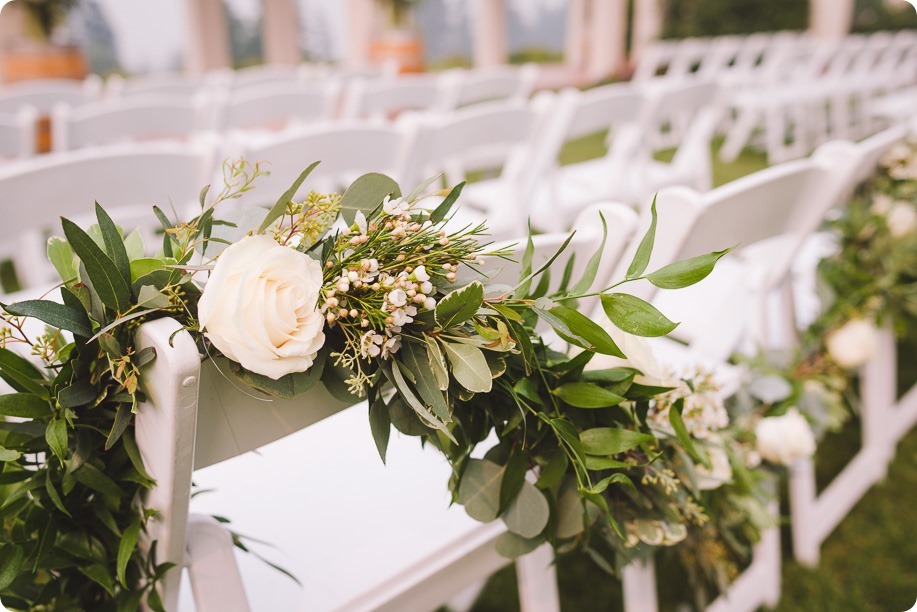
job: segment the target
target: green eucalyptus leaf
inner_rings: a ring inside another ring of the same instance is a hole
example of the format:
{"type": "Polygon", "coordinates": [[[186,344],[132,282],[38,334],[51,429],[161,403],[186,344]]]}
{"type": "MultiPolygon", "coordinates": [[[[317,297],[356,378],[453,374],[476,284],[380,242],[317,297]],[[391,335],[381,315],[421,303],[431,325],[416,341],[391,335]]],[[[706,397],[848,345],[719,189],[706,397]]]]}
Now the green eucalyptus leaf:
{"type": "Polygon", "coordinates": [[[58,404],[65,408],[74,408],[85,405],[95,400],[99,393],[98,389],[87,380],[83,379],[77,379],[73,384],[60,390],[57,397],[58,404]]]}
{"type": "Polygon", "coordinates": [[[51,415],[51,408],[48,401],[29,393],[13,393],[11,394],[0,395],[0,415],[14,417],[33,419],[40,419],[45,418],[51,415]]]}
{"type": "Polygon", "coordinates": [[[303,171],[287,191],[283,193],[267,214],[258,229],[259,234],[263,233],[278,219],[283,215],[286,210],[288,205],[302,184],[309,175],[320,162],[316,161],[303,171]]]}
{"type": "Polygon", "coordinates": [[[545,542],[543,537],[530,538],[524,538],[510,531],[508,531],[499,535],[494,542],[495,550],[503,557],[509,559],[514,559],[528,554],[536,549],[545,542]]]}
{"type": "Polygon", "coordinates": [[[525,476],[528,469],[528,464],[527,457],[525,452],[517,448],[510,456],[505,466],[504,473],[501,483],[500,494],[500,501],[498,514],[502,514],[517,497],[525,481],[525,476]]]}
{"type": "Polygon", "coordinates": [[[703,255],[670,264],[646,276],[647,280],[657,287],[665,289],[679,289],[693,285],[707,277],[713,270],[719,259],[734,249],[735,247],[703,255]]]}
{"type": "Polygon", "coordinates": [[[525,481],[515,499],[503,515],[502,519],[510,531],[526,538],[533,538],[540,534],[547,525],[550,515],[550,507],[543,493],[529,482],[525,481]]]}
{"type": "Polygon", "coordinates": [[[451,367],[452,375],[459,384],[470,392],[479,393],[486,393],[492,391],[492,380],[489,367],[481,349],[471,345],[446,342],[444,346],[451,367]]]}
{"type": "Polygon", "coordinates": [[[605,456],[614,455],[631,450],[643,444],[652,442],[656,439],[651,435],[616,427],[604,427],[585,430],[580,435],[583,449],[587,454],[605,456]]]}
{"type": "Polygon", "coordinates": [[[498,515],[503,468],[495,463],[486,460],[470,459],[463,473],[458,493],[458,502],[463,505],[468,515],[477,520],[485,523],[495,520],[498,515]]]}
{"type": "Polygon", "coordinates": [[[340,204],[341,208],[341,215],[346,223],[350,224],[354,222],[357,212],[369,213],[382,203],[386,196],[397,198],[401,196],[400,188],[396,182],[389,177],[379,173],[368,173],[357,178],[345,191],[341,198],[340,204]]]}
{"type": "Polygon", "coordinates": [[[614,293],[601,295],[601,303],[607,315],[614,325],[626,332],[637,336],[652,337],[664,336],[674,330],[678,324],[671,321],[667,318],[657,309],[645,301],[632,295],[621,293],[614,293]]]}

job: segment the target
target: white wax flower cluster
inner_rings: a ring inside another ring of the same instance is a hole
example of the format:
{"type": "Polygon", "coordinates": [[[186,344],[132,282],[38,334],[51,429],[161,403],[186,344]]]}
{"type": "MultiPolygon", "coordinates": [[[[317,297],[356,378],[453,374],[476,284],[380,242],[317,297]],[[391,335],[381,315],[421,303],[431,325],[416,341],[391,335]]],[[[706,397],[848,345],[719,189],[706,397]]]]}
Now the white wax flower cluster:
{"type": "Polygon", "coordinates": [[[792,407],[784,415],[764,418],[757,423],[755,430],[757,442],[757,450],[764,459],[771,462],[788,466],[803,458],[810,457],[814,454],[816,447],[815,436],[809,424],[796,408],[792,407]]]}
{"type": "Polygon", "coordinates": [[[247,236],[225,249],[219,257],[198,302],[198,317],[200,328],[216,348],[225,356],[239,363],[247,370],[276,380],[289,373],[306,371],[312,366],[315,356],[324,343],[324,320],[317,304],[323,280],[320,264],[307,255],[277,243],[274,238],[264,235],[247,236]]]}
{"type": "Polygon", "coordinates": [[[878,349],[878,342],[877,331],[873,322],[863,319],[858,318],[850,320],[827,335],[825,343],[829,355],[839,366],[850,369],[860,367],[874,357],[878,349]]]}

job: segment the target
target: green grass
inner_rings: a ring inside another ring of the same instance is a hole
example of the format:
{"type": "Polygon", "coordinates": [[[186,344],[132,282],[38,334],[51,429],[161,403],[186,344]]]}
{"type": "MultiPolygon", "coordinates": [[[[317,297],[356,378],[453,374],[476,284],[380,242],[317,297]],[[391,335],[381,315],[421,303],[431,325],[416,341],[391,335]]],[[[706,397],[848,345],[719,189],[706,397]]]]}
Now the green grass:
{"type": "MultiPolygon", "coordinates": [[[[791,562],[789,527],[784,527],[783,596],[775,612],[901,612],[911,609],[917,599],[917,531],[914,519],[917,506],[917,430],[902,440],[886,480],[872,489],[824,543],[819,568],[810,569],[791,562]]],[[[623,609],[620,583],[605,573],[583,554],[573,553],[559,558],[557,568],[562,610],[566,612],[614,611],[623,609]]],[[[816,465],[818,483],[822,489],[844,466],[859,448],[859,424],[854,420],[840,432],[827,436],[819,449],[816,465]]],[[[515,569],[510,565],[490,579],[473,608],[474,612],[505,612],[519,609],[515,569]]],[[[691,598],[683,570],[671,561],[659,560],[658,565],[660,611],[673,612],[691,598]]],[[[714,183],[718,186],[767,166],[763,154],[746,151],[732,164],[722,164],[714,155],[714,183]]],[[[561,163],[570,164],[605,154],[604,134],[595,134],[567,144],[561,154],[561,163]]],[[[917,354],[917,333],[900,348],[899,378],[903,383],[901,391],[910,387],[917,378],[917,360],[905,358],[917,354]]],[[[656,155],[662,162],[671,159],[672,150],[656,155]]],[[[713,148],[715,153],[720,143],[715,141],[713,148]]]]}

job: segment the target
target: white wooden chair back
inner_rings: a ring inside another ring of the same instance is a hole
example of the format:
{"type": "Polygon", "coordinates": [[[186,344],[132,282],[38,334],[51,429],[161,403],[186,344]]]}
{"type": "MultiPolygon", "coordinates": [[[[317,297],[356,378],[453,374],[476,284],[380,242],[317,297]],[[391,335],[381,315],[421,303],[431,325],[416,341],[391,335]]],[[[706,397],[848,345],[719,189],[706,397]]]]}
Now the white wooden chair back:
{"type": "Polygon", "coordinates": [[[397,77],[369,79],[357,77],[350,81],[344,96],[341,118],[346,120],[367,119],[382,121],[389,119],[404,111],[432,111],[447,110],[445,107],[448,76],[424,75],[402,75],[397,77]]]}
{"type": "MultiPolygon", "coordinates": [[[[364,413],[333,397],[320,385],[298,399],[263,401],[226,378],[227,365],[202,364],[194,341],[173,319],[160,319],[139,327],[138,348],[155,347],[156,359],[144,368],[142,378],[149,400],[137,409],[136,436],[148,473],[159,483],[146,500],[148,505],[159,510],[158,520],[151,524],[149,540],[157,540],[158,561],[185,565],[192,472],[213,465],[207,474],[194,477],[208,484],[228,464],[214,465],[313,425],[321,428],[324,435],[286,451],[305,455],[304,463],[285,464],[295,475],[283,474],[293,486],[279,488],[271,482],[281,474],[269,471],[260,481],[275,493],[248,490],[230,514],[234,521],[240,516],[239,530],[260,525],[262,531],[277,533],[278,522],[248,508],[266,495],[272,497],[272,516],[285,508],[294,510],[280,540],[271,543],[303,554],[362,549],[361,557],[368,556],[373,569],[356,559],[348,569],[322,555],[319,559],[291,560],[287,567],[307,583],[306,605],[309,609],[388,610],[430,610],[474,580],[481,579],[507,562],[494,551],[493,542],[506,529],[501,523],[477,524],[456,508],[446,511],[446,495],[440,499],[411,478],[425,478],[424,483],[432,488],[431,473],[444,485],[449,474],[444,465],[417,473],[421,465],[433,465],[419,448],[412,450],[411,471],[399,478],[395,467],[382,467],[374,453],[364,413]],[[351,502],[340,496],[326,504],[310,494],[311,501],[300,500],[299,491],[320,492],[317,484],[330,479],[339,482],[365,482],[357,496],[376,495],[379,502],[371,516],[361,512],[358,523],[339,524],[351,502]],[[368,529],[384,538],[396,533],[399,556],[369,545],[362,538],[368,529]],[[333,471],[312,463],[337,452],[333,471]],[[344,434],[360,441],[344,453],[339,441],[344,434]],[[385,528],[373,524],[375,515],[385,516],[385,528]],[[374,582],[368,573],[387,575],[383,582],[374,582]],[[333,593],[334,584],[345,591],[333,593]]],[[[603,282],[634,227],[634,213],[614,205],[595,208],[583,217],[581,232],[571,245],[581,267],[599,247],[602,237],[596,217],[603,210],[609,225],[609,240],[596,283],[603,282]]],[[[554,612],[558,607],[550,562],[536,554],[520,561],[520,585],[524,610],[554,612]]],[[[303,597],[290,583],[280,582],[277,588],[250,593],[256,608],[263,598],[289,609],[292,603],[277,596],[303,597]]],[[[176,610],[180,587],[180,572],[174,571],[163,582],[165,609],[176,610]]],[[[561,245],[567,234],[538,237],[540,261],[561,245]]],[[[404,440],[393,440],[389,456],[406,452],[404,440]]],[[[556,278],[560,278],[565,261],[561,260],[551,268],[556,278]]],[[[199,611],[206,600],[206,593],[195,593],[199,611]]],[[[242,476],[229,468],[222,477],[242,476]]],[[[277,445],[258,456],[269,457],[277,445]]],[[[265,566],[259,576],[272,576],[265,566]]],[[[239,610],[249,609],[242,598],[239,610]]]]}
{"type": "Polygon", "coordinates": [[[484,68],[458,72],[449,94],[449,99],[445,104],[445,108],[456,108],[484,102],[499,100],[523,101],[528,99],[534,89],[539,70],[537,64],[526,64],[520,67],[503,66],[484,68]]]}
{"type": "MultiPolygon", "coordinates": [[[[0,187],[3,222],[0,226],[0,256],[13,258],[21,285],[25,287],[46,283],[54,277],[45,256],[45,231],[60,232],[59,217],[65,216],[85,226],[95,222],[93,203],[97,200],[124,230],[151,228],[151,205],[158,205],[171,217],[173,205],[179,211],[196,202],[202,185],[206,184],[210,168],[210,151],[203,148],[163,144],[158,146],[119,146],[64,153],[48,158],[30,160],[0,171],[0,187]]],[[[145,244],[153,253],[160,247],[161,241],[148,232],[145,244]]]]}
{"type": "Polygon", "coordinates": [[[208,121],[206,102],[200,98],[192,102],[182,96],[136,96],[113,102],[101,102],[72,107],[62,104],[55,107],[52,117],[52,148],[57,152],[83,148],[90,146],[154,140],[187,140],[196,133],[206,129],[208,121]]]}
{"type": "Polygon", "coordinates": [[[105,82],[105,96],[110,99],[125,99],[167,96],[184,99],[189,102],[196,95],[207,86],[207,79],[190,77],[179,73],[154,73],[141,76],[137,76],[126,79],[119,75],[111,75],[105,82]]]}
{"type": "Polygon", "coordinates": [[[218,128],[222,130],[261,128],[279,129],[288,126],[330,119],[334,113],[339,90],[337,82],[329,82],[320,87],[310,88],[294,83],[273,83],[247,87],[239,91],[235,91],[218,101],[219,112],[218,128]]]}
{"type": "Polygon", "coordinates": [[[0,90],[0,112],[9,113],[16,113],[24,106],[31,106],[40,114],[48,114],[56,104],[63,103],[75,106],[83,104],[95,99],[100,95],[101,83],[97,75],[82,81],[59,79],[50,79],[22,82],[3,86],[0,90]]]}
{"type": "Polygon", "coordinates": [[[31,106],[23,106],[18,112],[9,114],[5,113],[0,114],[0,159],[7,158],[27,158],[33,156],[36,152],[36,124],[37,114],[31,106]]]}
{"type": "Polygon", "coordinates": [[[818,149],[813,155],[824,159],[826,163],[830,163],[830,159],[835,156],[842,157],[852,155],[856,157],[857,161],[852,171],[843,179],[843,185],[838,203],[845,203],[856,187],[874,175],[876,168],[884,155],[896,145],[904,141],[908,136],[909,128],[906,124],[892,127],[867,138],[857,143],[846,141],[835,141],[827,143],[818,149]]]}
{"type": "Polygon", "coordinates": [[[283,85],[292,85],[303,80],[309,71],[309,67],[302,67],[283,65],[262,64],[238,69],[231,72],[229,80],[230,87],[235,91],[251,88],[259,88],[264,86],[283,85]]]}
{"type": "Polygon", "coordinates": [[[243,151],[244,157],[252,162],[264,160],[271,175],[259,178],[255,189],[245,194],[239,199],[227,203],[228,207],[271,206],[278,195],[286,191],[303,170],[315,161],[321,161],[297,195],[301,197],[311,190],[339,192],[358,176],[371,172],[383,173],[402,183],[403,161],[409,142],[408,132],[392,126],[372,126],[353,124],[327,124],[304,133],[279,138],[263,145],[248,145],[243,151]]]}

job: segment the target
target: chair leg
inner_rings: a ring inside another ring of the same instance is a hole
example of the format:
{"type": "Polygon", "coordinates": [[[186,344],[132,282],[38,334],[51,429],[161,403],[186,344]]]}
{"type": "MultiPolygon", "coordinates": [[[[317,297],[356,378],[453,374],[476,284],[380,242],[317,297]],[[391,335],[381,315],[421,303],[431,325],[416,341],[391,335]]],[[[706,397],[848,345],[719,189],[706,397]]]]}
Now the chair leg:
{"type": "Polygon", "coordinates": [[[622,573],[624,608],[624,612],[658,612],[657,589],[654,560],[651,558],[641,561],[635,560],[623,568],[622,573]]]}
{"type": "Polygon", "coordinates": [[[724,142],[719,151],[719,157],[722,162],[729,163],[735,161],[749,142],[754,131],[757,126],[759,118],[756,111],[749,109],[741,109],[729,131],[724,142]]]}
{"type": "Polygon", "coordinates": [[[521,612],[560,612],[560,606],[553,550],[550,545],[545,544],[526,556],[517,559],[516,564],[521,612]]]}
{"type": "Polygon", "coordinates": [[[235,556],[232,539],[228,531],[212,517],[192,514],[188,520],[187,550],[189,559],[188,570],[195,602],[195,606],[198,612],[250,612],[250,607],[244,590],[241,576],[235,556]]]}

